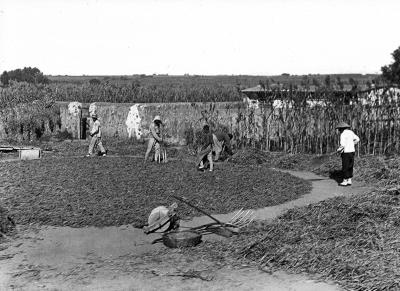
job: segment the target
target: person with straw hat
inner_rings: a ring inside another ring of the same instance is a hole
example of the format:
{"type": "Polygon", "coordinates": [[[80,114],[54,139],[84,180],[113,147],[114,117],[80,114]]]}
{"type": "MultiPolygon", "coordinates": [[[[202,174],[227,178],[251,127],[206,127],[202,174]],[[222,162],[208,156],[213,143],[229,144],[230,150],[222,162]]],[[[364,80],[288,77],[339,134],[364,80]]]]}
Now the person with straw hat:
{"type": "Polygon", "coordinates": [[[93,121],[93,125],[91,130],[90,132],[91,140],[89,146],[88,154],[87,157],[89,157],[93,156],[93,150],[97,147],[98,147],[102,156],[106,156],[106,151],[104,147],[103,146],[101,139],[101,129],[100,122],[96,113],[93,113],[91,116],[93,121]]]}
{"type": "Polygon", "coordinates": [[[355,153],[355,146],[360,140],[358,136],[350,129],[350,125],[344,122],[340,122],[336,127],[340,133],[340,146],[336,151],[341,154],[342,162],[343,181],[338,185],[343,186],[348,186],[352,185],[353,170],[355,153]]]}
{"type": "Polygon", "coordinates": [[[147,150],[145,154],[145,163],[147,160],[149,155],[154,147],[155,151],[155,157],[158,157],[160,154],[160,145],[163,141],[162,136],[162,127],[161,129],[162,122],[160,116],[159,117],[158,115],[154,117],[153,122],[150,126],[150,138],[149,138],[147,150]]]}

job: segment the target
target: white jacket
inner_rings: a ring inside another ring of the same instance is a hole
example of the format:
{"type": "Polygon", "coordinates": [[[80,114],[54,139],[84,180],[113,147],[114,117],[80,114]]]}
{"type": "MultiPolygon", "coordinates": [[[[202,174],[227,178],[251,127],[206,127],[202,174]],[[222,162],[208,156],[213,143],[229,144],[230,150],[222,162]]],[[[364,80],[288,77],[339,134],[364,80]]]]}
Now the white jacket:
{"type": "Polygon", "coordinates": [[[340,146],[338,150],[340,152],[346,153],[350,153],[355,152],[355,144],[357,144],[360,140],[358,136],[351,130],[350,129],[346,129],[341,133],[340,138],[340,146]]]}
{"type": "Polygon", "coordinates": [[[101,121],[97,120],[93,123],[93,126],[90,132],[90,134],[93,136],[97,136],[95,137],[101,138],[101,133],[100,122],[101,121]]]}

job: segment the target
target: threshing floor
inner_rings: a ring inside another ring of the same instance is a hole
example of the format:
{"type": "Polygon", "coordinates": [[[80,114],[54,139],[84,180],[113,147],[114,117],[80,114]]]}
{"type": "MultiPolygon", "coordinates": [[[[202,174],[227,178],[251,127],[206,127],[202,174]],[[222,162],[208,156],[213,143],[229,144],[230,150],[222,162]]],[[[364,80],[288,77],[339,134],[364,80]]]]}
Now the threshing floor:
{"type": "MultiPolygon", "coordinates": [[[[0,251],[0,290],[279,290],[329,290],[341,290],[338,286],[331,283],[314,281],[303,275],[296,275],[279,272],[269,274],[257,269],[244,266],[238,268],[223,266],[216,268],[215,264],[205,260],[193,261],[174,250],[168,257],[162,255],[153,257],[148,253],[155,253],[165,247],[161,244],[152,245],[151,241],[160,236],[156,234],[146,236],[141,229],[138,229],[128,226],[97,228],[93,227],[81,228],[57,227],[20,227],[18,237],[8,242],[8,248],[0,251]],[[196,270],[197,278],[183,277],[191,270],[196,270]]],[[[335,181],[307,172],[286,171],[293,175],[312,181],[313,188],[311,192],[295,200],[279,205],[256,210],[256,218],[262,220],[274,219],[287,209],[306,205],[337,196],[348,196],[368,190],[365,186],[355,184],[351,187],[339,187],[335,181]]],[[[183,222],[183,226],[194,226],[210,222],[208,217],[202,216],[183,222]]],[[[233,214],[214,215],[223,222],[229,219],[233,214]]],[[[208,235],[205,239],[215,240],[220,238],[208,235]]]]}

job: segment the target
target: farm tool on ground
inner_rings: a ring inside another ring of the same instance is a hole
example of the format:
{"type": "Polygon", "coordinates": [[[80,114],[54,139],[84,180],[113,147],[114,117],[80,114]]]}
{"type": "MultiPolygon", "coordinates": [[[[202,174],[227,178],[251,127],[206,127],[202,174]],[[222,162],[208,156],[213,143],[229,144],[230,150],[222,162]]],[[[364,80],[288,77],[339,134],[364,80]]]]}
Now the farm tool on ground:
{"type": "Polygon", "coordinates": [[[153,241],[152,243],[162,242],[167,246],[172,248],[194,246],[201,242],[202,235],[215,234],[225,237],[230,237],[239,233],[240,229],[246,226],[254,220],[254,212],[251,210],[244,211],[243,209],[238,210],[226,223],[220,221],[214,217],[185,199],[177,196],[171,195],[176,199],[190,206],[213,220],[213,222],[194,227],[187,227],[184,229],[179,229],[179,221],[176,220],[177,216],[175,211],[176,207],[170,213],[165,211],[165,206],[164,209],[164,215],[159,220],[145,228],[145,233],[147,234],[158,231],[164,226],[164,233],[162,237],[153,241]]]}

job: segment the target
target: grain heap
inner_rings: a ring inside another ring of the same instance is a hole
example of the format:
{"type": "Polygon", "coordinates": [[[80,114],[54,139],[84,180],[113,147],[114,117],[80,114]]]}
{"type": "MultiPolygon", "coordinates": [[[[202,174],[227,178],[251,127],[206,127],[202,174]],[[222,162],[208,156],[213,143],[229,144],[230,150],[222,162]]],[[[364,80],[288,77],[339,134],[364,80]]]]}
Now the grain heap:
{"type": "Polygon", "coordinates": [[[270,153],[264,152],[260,150],[254,148],[251,148],[247,149],[242,149],[237,151],[233,156],[229,158],[229,162],[231,162],[235,164],[246,165],[255,165],[262,164],[270,162],[272,157],[271,157],[270,153]]]}
{"type": "Polygon", "coordinates": [[[379,180],[379,186],[372,192],[347,198],[341,197],[331,199],[305,207],[290,210],[271,223],[262,223],[246,234],[254,239],[242,238],[247,245],[239,253],[252,260],[260,262],[264,266],[273,269],[285,269],[295,273],[304,272],[318,275],[325,279],[333,280],[352,290],[400,290],[400,269],[398,265],[398,256],[400,249],[400,242],[398,238],[400,234],[400,184],[398,180],[400,173],[400,157],[390,161],[386,167],[382,168],[377,167],[377,172],[362,173],[363,177],[374,177],[379,180]]]}

